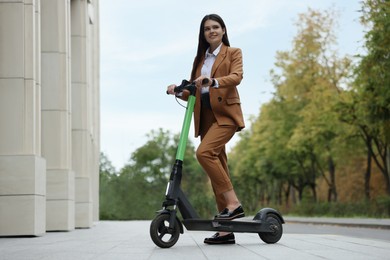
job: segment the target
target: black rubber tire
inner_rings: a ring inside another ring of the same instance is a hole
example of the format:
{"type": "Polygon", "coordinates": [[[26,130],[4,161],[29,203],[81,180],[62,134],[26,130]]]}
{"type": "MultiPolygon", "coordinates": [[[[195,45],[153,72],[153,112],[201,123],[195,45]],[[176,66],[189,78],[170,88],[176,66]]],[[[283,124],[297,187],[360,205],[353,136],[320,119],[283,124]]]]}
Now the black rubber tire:
{"type": "Polygon", "coordinates": [[[282,224],[279,218],[279,217],[274,214],[270,213],[268,213],[266,217],[266,221],[267,223],[271,223],[273,226],[274,231],[272,232],[258,233],[259,236],[265,243],[270,244],[277,243],[281,238],[283,233],[283,229],[282,224]]]}
{"type": "Polygon", "coordinates": [[[180,234],[180,228],[177,219],[175,219],[174,227],[171,229],[169,229],[169,223],[170,215],[168,214],[163,214],[156,216],[154,220],[151,222],[150,229],[150,235],[152,240],[158,247],[163,248],[169,248],[176,244],[179,238],[180,234]]]}

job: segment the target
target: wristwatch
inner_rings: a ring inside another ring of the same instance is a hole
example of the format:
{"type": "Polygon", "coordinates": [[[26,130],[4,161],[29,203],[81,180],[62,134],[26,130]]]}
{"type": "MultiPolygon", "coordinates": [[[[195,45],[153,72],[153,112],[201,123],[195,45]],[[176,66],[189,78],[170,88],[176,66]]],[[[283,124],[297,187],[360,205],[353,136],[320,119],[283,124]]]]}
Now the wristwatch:
{"type": "Polygon", "coordinates": [[[211,87],[214,87],[216,82],[214,78],[213,77],[211,87]]]}

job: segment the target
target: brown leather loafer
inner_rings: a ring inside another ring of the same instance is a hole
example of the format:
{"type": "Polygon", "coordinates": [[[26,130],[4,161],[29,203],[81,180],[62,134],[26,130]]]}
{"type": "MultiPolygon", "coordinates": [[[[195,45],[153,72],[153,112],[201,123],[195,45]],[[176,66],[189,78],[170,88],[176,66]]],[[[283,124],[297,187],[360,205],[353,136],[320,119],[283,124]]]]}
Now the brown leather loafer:
{"type": "Polygon", "coordinates": [[[241,205],[239,207],[232,211],[230,211],[226,208],[221,212],[217,215],[216,215],[214,219],[217,220],[232,220],[238,218],[244,217],[245,215],[244,211],[241,205]]]}
{"type": "Polygon", "coordinates": [[[209,244],[235,244],[235,237],[233,233],[232,233],[222,236],[221,237],[219,233],[217,233],[212,236],[212,237],[204,239],[204,243],[209,244]]]}

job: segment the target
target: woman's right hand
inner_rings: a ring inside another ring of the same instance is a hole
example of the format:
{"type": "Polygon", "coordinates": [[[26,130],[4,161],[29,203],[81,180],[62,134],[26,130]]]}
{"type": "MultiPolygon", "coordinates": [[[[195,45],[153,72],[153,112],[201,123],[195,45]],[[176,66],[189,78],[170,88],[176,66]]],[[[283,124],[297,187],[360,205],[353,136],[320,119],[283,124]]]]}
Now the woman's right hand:
{"type": "Polygon", "coordinates": [[[172,84],[168,86],[167,89],[167,93],[173,95],[175,94],[174,89],[176,88],[174,87],[178,87],[174,84],[172,84]]]}
{"type": "Polygon", "coordinates": [[[194,81],[196,85],[197,88],[206,87],[207,87],[211,86],[212,80],[208,77],[204,75],[199,76],[195,81],[194,81]]]}

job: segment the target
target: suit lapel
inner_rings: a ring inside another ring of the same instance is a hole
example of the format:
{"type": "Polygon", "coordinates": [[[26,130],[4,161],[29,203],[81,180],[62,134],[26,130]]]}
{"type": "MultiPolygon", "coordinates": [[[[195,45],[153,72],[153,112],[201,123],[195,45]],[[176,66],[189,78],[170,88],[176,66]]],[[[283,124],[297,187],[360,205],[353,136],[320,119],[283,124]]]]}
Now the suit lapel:
{"type": "Polygon", "coordinates": [[[225,58],[226,56],[228,46],[227,48],[227,46],[223,44],[221,47],[221,49],[213,65],[211,73],[211,77],[214,77],[214,75],[219,66],[225,58]]]}

